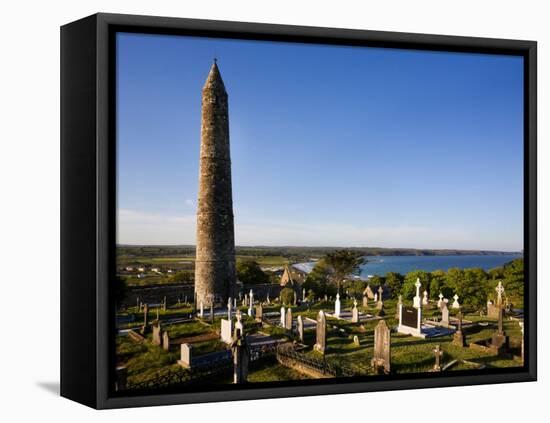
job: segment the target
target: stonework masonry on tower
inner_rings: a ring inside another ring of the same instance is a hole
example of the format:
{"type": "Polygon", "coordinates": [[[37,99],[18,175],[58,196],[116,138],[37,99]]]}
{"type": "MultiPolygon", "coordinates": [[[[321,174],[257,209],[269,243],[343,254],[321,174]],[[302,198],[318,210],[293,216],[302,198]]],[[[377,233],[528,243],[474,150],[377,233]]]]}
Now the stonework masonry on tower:
{"type": "Polygon", "coordinates": [[[202,91],[202,107],[198,202],[197,215],[197,238],[195,272],[195,290],[197,303],[209,304],[213,302],[227,302],[229,297],[234,297],[236,286],[235,252],[230,153],[228,109],[228,96],[217,64],[214,61],[202,91]]]}

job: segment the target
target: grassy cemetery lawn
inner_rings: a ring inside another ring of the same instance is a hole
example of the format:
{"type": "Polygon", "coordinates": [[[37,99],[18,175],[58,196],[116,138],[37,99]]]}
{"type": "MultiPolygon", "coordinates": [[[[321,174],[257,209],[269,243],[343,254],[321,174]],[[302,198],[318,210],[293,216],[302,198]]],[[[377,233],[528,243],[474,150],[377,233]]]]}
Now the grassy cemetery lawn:
{"type": "MultiPolygon", "coordinates": [[[[118,336],[116,342],[117,364],[126,366],[128,370],[128,383],[137,383],[171,372],[181,371],[181,367],[176,363],[180,356],[180,343],[193,343],[193,357],[227,349],[227,345],[221,341],[219,336],[222,316],[217,316],[212,324],[206,309],[204,319],[194,319],[170,323],[171,319],[187,318],[192,309],[187,307],[159,310],[162,329],[167,331],[171,341],[170,351],[164,351],[162,347],[153,344],[151,332],[147,332],[145,342],[137,343],[128,336],[118,336]]],[[[504,323],[504,330],[510,338],[511,356],[495,356],[477,349],[457,346],[452,343],[453,335],[423,339],[391,331],[391,373],[413,373],[430,371],[434,364],[434,349],[438,344],[443,351],[442,366],[456,360],[455,364],[449,367],[448,371],[470,370],[484,366],[488,368],[522,366],[520,359],[521,333],[518,322],[506,319],[504,323]]],[[[351,370],[355,375],[373,375],[371,360],[373,356],[374,328],[380,320],[375,319],[359,323],[355,323],[327,316],[327,350],[325,356],[313,350],[316,335],[314,328],[304,330],[304,346],[300,352],[308,356],[324,359],[328,363],[351,370]],[[354,343],[354,336],[358,336],[359,346],[354,343]]],[[[312,377],[278,363],[274,358],[251,363],[248,378],[249,382],[264,382],[306,379],[312,377]]],[[[467,343],[489,339],[496,329],[496,322],[464,310],[465,314],[463,330],[467,343]],[[486,322],[486,326],[479,326],[478,322],[486,322]]],[[[283,340],[296,341],[294,337],[278,325],[261,324],[245,315],[246,307],[238,307],[243,313],[243,322],[246,334],[259,333],[283,340]]],[[[320,309],[330,313],[334,310],[334,302],[320,302],[312,306],[291,307],[294,320],[299,316],[315,319],[320,309]]],[[[131,328],[137,330],[143,323],[143,314],[134,306],[118,316],[135,316],[134,321],[118,325],[120,329],[131,328]]],[[[393,329],[398,323],[395,317],[396,300],[384,301],[385,318],[387,325],[393,329]]],[[[435,305],[423,308],[423,318],[437,317],[440,313],[435,305]]],[[[231,383],[231,378],[227,375],[206,381],[208,383],[231,383]]],[[[264,316],[271,312],[279,312],[281,304],[274,304],[263,308],[264,316]]],[[[374,307],[370,308],[358,307],[361,312],[375,315],[377,311],[374,307]]],[[[353,306],[349,299],[342,302],[342,310],[350,310],[353,306]]],[[[156,309],[150,309],[148,321],[156,320],[156,309]]]]}

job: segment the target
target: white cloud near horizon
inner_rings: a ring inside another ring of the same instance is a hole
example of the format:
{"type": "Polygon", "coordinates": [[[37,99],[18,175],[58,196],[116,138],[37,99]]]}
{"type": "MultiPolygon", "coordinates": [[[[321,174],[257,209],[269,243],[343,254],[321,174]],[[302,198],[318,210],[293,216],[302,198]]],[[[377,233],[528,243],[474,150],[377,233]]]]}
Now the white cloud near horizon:
{"type": "MultiPolygon", "coordinates": [[[[507,239],[510,234],[504,233],[500,239],[490,238],[488,234],[470,231],[460,228],[440,228],[418,225],[374,226],[360,226],[343,223],[311,222],[307,223],[269,220],[248,220],[242,223],[236,215],[235,224],[236,245],[247,246],[259,245],[272,246],[323,246],[346,247],[382,247],[393,248],[460,249],[517,251],[522,249],[507,239]]],[[[194,213],[177,216],[168,214],[144,212],[127,209],[119,209],[117,227],[117,243],[122,244],[147,245],[194,245],[196,241],[196,218],[194,213]]]]}

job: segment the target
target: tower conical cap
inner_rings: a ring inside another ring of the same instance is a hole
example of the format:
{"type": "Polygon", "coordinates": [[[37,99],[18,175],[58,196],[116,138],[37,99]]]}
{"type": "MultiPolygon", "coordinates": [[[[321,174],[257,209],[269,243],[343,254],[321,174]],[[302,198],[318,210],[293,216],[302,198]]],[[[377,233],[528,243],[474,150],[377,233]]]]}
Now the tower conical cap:
{"type": "Polygon", "coordinates": [[[202,90],[216,90],[221,92],[226,93],[225,87],[218,67],[216,59],[214,60],[204,86],[202,90]]]}

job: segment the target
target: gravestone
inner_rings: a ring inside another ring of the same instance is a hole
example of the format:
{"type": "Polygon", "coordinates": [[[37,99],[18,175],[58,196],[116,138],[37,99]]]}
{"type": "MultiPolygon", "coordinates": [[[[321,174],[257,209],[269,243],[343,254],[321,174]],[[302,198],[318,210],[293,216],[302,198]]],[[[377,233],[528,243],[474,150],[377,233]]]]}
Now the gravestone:
{"type": "Polygon", "coordinates": [[[235,297],[233,300],[233,308],[236,309],[237,307],[237,300],[235,297]]]}
{"type": "Polygon", "coordinates": [[[524,361],[524,321],[520,321],[518,322],[521,329],[522,338],[521,341],[521,359],[523,363],[524,361]]]}
{"type": "Polygon", "coordinates": [[[413,299],[413,307],[419,309],[417,308],[421,308],[421,304],[420,289],[421,285],[420,280],[418,277],[415,284],[416,289],[416,293],[414,298],[413,299]]]}
{"type": "Polygon", "coordinates": [[[160,321],[157,321],[152,327],[152,334],[153,344],[158,345],[160,346],[162,342],[161,335],[161,326],[160,321]]]}
{"type": "Polygon", "coordinates": [[[389,374],[391,369],[391,332],[384,320],[380,320],[374,331],[374,353],[371,362],[374,371],[378,374],[382,373],[389,374]]]}
{"type": "Polygon", "coordinates": [[[214,305],[213,301],[211,301],[210,306],[210,320],[213,325],[214,322],[214,305]]]}
{"type": "Polygon", "coordinates": [[[397,330],[399,333],[408,334],[419,337],[425,338],[424,333],[423,335],[421,330],[422,314],[422,308],[417,308],[401,304],[399,307],[399,324],[397,330]]]}
{"type": "Polygon", "coordinates": [[[164,296],[162,306],[164,312],[166,312],[167,306],[167,300],[166,296],[164,296]]]}
{"type": "Polygon", "coordinates": [[[302,297],[302,301],[305,302],[306,302],[306,292],[305,288],[303,288],[302,293],[303,294],[302,297]]]}
{"type": "Polygon", "coordinates": [[[354,306],[352,310],[352,323],[358,323],[359,321],[359,313],[357,307],[357,300],[354,299],[354,306]]]}
{"type": "Polygon", "coordinates": [[[292,309],[289,307],[286,314],[285,327],[286,330],[291,331],[292,331],[293,324],[292,309]]]}
{"type": "Polygon", "coordinates": [[[443,301],[443,297],[444,297],[442,293],[440,291],[439,298],[439,299],[437,303],[438,308],[441,308],[444,302],[443,301]]]}
{"type": "Polygon", "coordinates": [[[255,311],[255,320],[259,322],[262,322],[263,316],[263,305],[260,303],[256,306],[255,311]]]}
{"type": "Polygon", "coordinates": [[[204,314],[204,306],[202,300],[200,303],[199,313],[199,317],[202,318],[203,318],[204,314]]]}
{"type": "Polygon", "coordinates": [[[449,311],[446,303],[442,303],[441,312],[441,320],[440,324],[443,326],[447,327],[450,325],[449,316],[449,311]]]}
{"type": "Polygon", "coordinates": [[[442,369],[441,363],[441,359],[443,355],[443,351],[441,349],[439,344],[438,344],[433,351],[434,352],[435,362],[434,366],[432,370],[432,371],[436,372],[440,372],[442,369]]]}
{"type": "Polygon", "coordinates": [[[167,351],[169,351],[170,345],[170,340],[169,335],[167,331],[164,331],[163,334],[163,338],[162,336],[163,341],[162,345],[164,350],[167,351]]]}
{"type": "Polygon", "coordinates": [[[254,317],[254,311],[253,307],[254,299],[254,295],[252,290],[251,288],[249,295],[249,301],[248,314],[250,317],[254,317]]]}
{"type": "Polygon", "coordinates": [[[285,328],[286,326],[286,310],[284,306],[282,306],[280,310],[280,324],[282,328],[285,328]]]}
{"type": "Polygon", "coordinates": [[[266,301],[269,306],[271,304],[270,299],[269,292],[267,295],[266,301]]]}
{"type": "Polygon", "coordinates": [[[157,322],[160,321],[159,308],[158,306],[156,309],[156,320],[157,322]]]}
{"type": "Polygon", "coordinates": [[[148,309],[148,304],[144,304],[143,309],[143,325],[141,329],[141,333],[144,334],[145,334],[148,328],[148,313],[149,307],[148,309]]]}
{"type": "Polygon", "coordinates": [[[247,382],[249,363],[249,353],[246,338],[240,330],[236,330],[236,335],[231,347],[233,357],[234,371],[234,384],[240,384],[247,382]]]}
{"type": "Polygon", "coordinates": [[[231,297],[229,297],[227,307],[228,313],[227,317],[229,321],[230,320],[232,319],[232,301],[231,297]]]}
{"type": "Polygon", "coordinates": [[[238,332],[239,332],[242,334],[244,334],[244,326],[242,322],[242,314],[240,310],[237,310],[236,314],[236,318],[235,329],[234,328],[235,333],[238,332]]]}
{"type": "Polygon", "coordinates": [[[465,345],[465,340],[464,335],[462,331],[462,324],[463,316],[461,311],[457,315],[458,322],[457,329],[454,334],[453,337],[453,344],[462,347],[466,346],[465,345]]]}
{"type": "Polygon", "coordinates": [[[398,297],[398,300],[396,308],[395,318],[398,319],[399,319],[400,313],[400,305],[401,307],[403,303],[402,300],[402,296],[401,293],[398,297]]]}
{"type": "Polygon", "coordinates": [[[376,292],[374,295],[374,299],[375,305],[378,301],[378,295],[376,292]]]}
{"type": "Polygon", "coordinates": [[[304,342],[304,331],[303,320],[301,315],[300,314],[297,318],[297,332],[300,342],[304,342]]]}
{"type": "Polygon", "coordinates": [[[295,290],[293,293],[293,305],[296,306],[297,304],[297,294],[295,290]]]}
{"type": "Polygon", "coordinates": [[[460,305],[458,301],[459,297],[456,293],[453,298],[454,299],[453,303],[451,307],[454,309],[460,309],[460,305]]]}
{"type": "Polygon", "coordinates": [[[363,307],[367,308],[368,306],[368,300],[369,300],[368,296],[364,295],[363,296],[363,301],[362,303],[363,307]]]}
{"type": "Polygon", "coordinates": [[[326,350],[326,318],[325,313],[321,310],[318,315],[316,327],[316,342],[314,346],[314,349],[324,354],[326,350]]]}
{"type": "Polygon", "coordinates": [[[492,335],[490,347],[493,352],[497,354],[504,353],[508,351],[509,343],[509,338],[506,334],[503,328],[503,321],[504,311],[502,307],[498,307],[499,311],[498,326],[497,331],[492,335]]]}
{"type": "Polygon", "coordinates": [[[356,335],[354,335],[353,340],[355,346],[360,346],[360,342],[358,336],[356,335]]]}
{"type": "Polygon", "coordinates": [[[424,305],[428,305],[429,301],[428,296],[428,292],[425,290],[424,289],[422,303],[424,305]]]}
{"type": "Polygon", "coordinates": [[[381,285],[378,290],[378,295],[377,304],[376,306],[378,310],[383,309],[383,288],[381,285]]]}
{"type": "Polygon", "coordinates": [[[338,318],[340,317],[341,309],[340,296],[338,292],[336,295],[335,308],[334,315],[337,319],[338,318]]]}
{"type": "Polygon", "coordinates": [[[127,378],[128,370],[126,366],[118,366],[117,368],[116,366],[116,371],[115,390],[118,391],[122,391],[127,389],[127,378]]]}
{"type": "Polygon", "coordinates": [[[182,344],[181,343],[180,352],[180,358],[181,359],[176,362],[181,366],[185,368],[189,368],[191,367],[192,357],[192,345],[190,345],[186,343],[182,344]]]}
{"type": "Polygon", "coordinates": [[[504,292],[505,291],[501,281],[499,281],[497,286],[495,289],[496,293],[497,291],[497,295],[496,306],[498,307],[502,307],[503,303],[502,299],[502,295],[504,292]]]}
{"type": "Polygon", "coordinates": [[[233,321],[231,320],[221,319],[221,340],[227,344],[231,344],[233,339],[233,321]]]}

